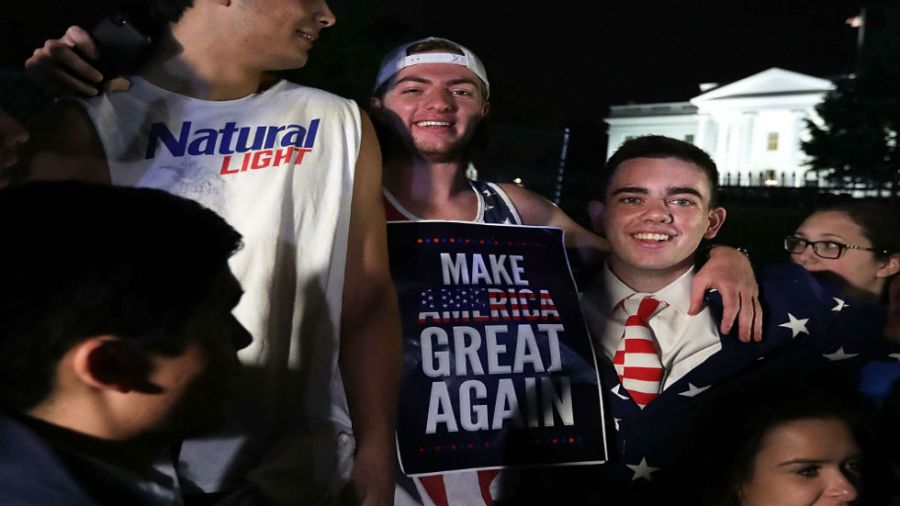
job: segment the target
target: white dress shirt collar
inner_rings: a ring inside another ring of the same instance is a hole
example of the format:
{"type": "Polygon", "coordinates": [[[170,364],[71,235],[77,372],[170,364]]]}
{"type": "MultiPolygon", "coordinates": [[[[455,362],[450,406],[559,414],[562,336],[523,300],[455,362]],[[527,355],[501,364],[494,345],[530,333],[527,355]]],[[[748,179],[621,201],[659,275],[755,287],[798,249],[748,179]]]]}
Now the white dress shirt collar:
{"type": "Polygon", "coordinates": [[[690,299],[693,276],[693,270],[689,269],[666,287],[652,293],[637,292],[622,281],[612,272],[607,263],[605,263],[602,272],[602,285],[606,289],[601,291],[605,294],[601,299],[603,303],[603,308],[609,315],[616,304],[627,297],[634,295],[642,297],[651,296],[666,302],[681,313],[687,314],[690,307],[690,299]]]}
{"type": "Polygon", "coordinates": [[[637,292],[626,285],[605,265],[595,284],[583,296],[582,305],[591,335],[608,359],[612,359],[622,335],[626,315],[613,313],[614,307],[624,298],[632,296],[654,296],[670,305],[650,320],[649,324],[660,347],[662,361],[665,372],[663,383],[664,390],[676,382],[721,349],[721,342],[716,323],[709,308],[705,307],[698,315],[688,317],[693,271],[689,270],[669,285],[653,293],[637,292]]]}

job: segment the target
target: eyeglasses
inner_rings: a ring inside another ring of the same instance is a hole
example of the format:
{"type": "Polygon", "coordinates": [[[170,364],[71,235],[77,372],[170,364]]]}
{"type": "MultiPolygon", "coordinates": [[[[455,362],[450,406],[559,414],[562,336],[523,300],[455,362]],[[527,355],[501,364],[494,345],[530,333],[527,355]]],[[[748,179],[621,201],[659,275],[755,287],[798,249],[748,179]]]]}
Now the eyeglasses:
{"type": "Polygon", "coordinates": [[[836,259],[840,258],[845,250],[848,249],[871,251],[881,254],[887,254],[887,250],[881,250],[873,248],[841,243],[827,240],[819,241],[811,241],[795,236],[787,236],[784,240],[784,247],[786,251],[792,254],[800,254],[810,245],[814,254],[825,259],[836,259]]]}

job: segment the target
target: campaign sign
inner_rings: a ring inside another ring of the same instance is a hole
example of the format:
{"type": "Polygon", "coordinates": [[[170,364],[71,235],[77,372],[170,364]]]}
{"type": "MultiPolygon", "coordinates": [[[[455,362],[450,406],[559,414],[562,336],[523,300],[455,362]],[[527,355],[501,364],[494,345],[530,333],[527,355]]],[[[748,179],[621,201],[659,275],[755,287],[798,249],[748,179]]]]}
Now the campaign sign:
{"type": "Polygon", "coordinates": [[[391,270],[398,292],[403,325],[404,359],[397,430],[398,450],[404,474],[423,475],[457,470],[539,465],[596,464],[606,460],[603,414],[596,364],[563,245],[562,231],[551,228],[426,221],[388,223],[388,233],[391,270]]]}

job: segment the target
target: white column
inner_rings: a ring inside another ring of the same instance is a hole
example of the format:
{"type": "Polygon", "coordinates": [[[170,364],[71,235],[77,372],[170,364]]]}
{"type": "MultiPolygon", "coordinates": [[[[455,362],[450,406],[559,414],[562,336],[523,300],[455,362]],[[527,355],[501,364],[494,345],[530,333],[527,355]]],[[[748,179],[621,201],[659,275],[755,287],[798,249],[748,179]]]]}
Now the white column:
{"type": "Polygon", "coordinates": [[[727,170],[740,173],[738,165],[738,146],[740,138],[739,131],[740,124],[738,116],[731,114],[726,117],[726,122],[724,149],[724,155],[722,158],[725,162],[727,170]]]}
{"type": "Polygon", "coordinates": [[[787,139],[785,139],[785,147],[788,151],[787,159],[789,166],[784,168],[784,170],[794,172],[795,180],[802,179],[806,168],[801,166],[806,156],[802,149],[801,142],[804,136],[805,130],[805,122],[804,120],[807,115],[806,111],[796,109],[791,111],[791,123],[787,139]]]}
{"type": "Polygon", "coordinates": [[[717,126],[717,135],[715,153],[715,160],[722,170],[726,172],[733,172],[733,167],[729,165],[727,155],[727,145],[728,141],[730,124],[726,120],[727,118],[720,116],[716,118],[717,126]]]}
{"type": "Polygon", "coordinates": [[[740,118],[739,129],[739,136],[735,148],[737,159],[736,167],[738,171],[750,173],[752,167],[752,142],[754,122],[756,112],[743,112],[740,118]]]}
{"type": "Polygon", "coordinates": [[[707,133],[709,126],[710,118],[708,114],[698,114],[698,124],[694,144],[698,147],[707,151],[709,151],[706,141],[707,133]]]}

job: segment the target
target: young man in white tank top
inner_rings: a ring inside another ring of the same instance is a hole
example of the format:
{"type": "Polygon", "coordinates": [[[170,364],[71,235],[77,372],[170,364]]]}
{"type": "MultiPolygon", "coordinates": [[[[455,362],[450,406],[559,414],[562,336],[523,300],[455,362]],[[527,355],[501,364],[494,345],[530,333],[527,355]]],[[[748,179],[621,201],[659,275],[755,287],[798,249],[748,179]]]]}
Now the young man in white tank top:
{"type": "MultiPolygon", "coordinates": [[[[325,0],[153,0],[164,29],[152,55],[134,78],[129,92],[108,94],[85,102],[61,101],[33,122],[33,141],[23,163],[31,179],[78,179],[159,188],[194,199],[219,212],[244,235],[245,246],[231,264],[247,293],[235,313],[254,336],[254,343],[241,355],[248,369],[236,389],[237,400],[227,432],[183,446],[184,475],[206,492],[226,492],[246,479],[275,504],[335,502],[349,480],[360,504],[391,505],[393,496],[394,423],[401,345],[396,299],[388,271],[381,187],[381,154],[369,118],[352,102],[321,91],[269,78],[268,72],[303,67],[321,31],[336,21],[325,0]]],[[[69,54],[85,33],[50,42],[40,51],[69,54]]]]}

